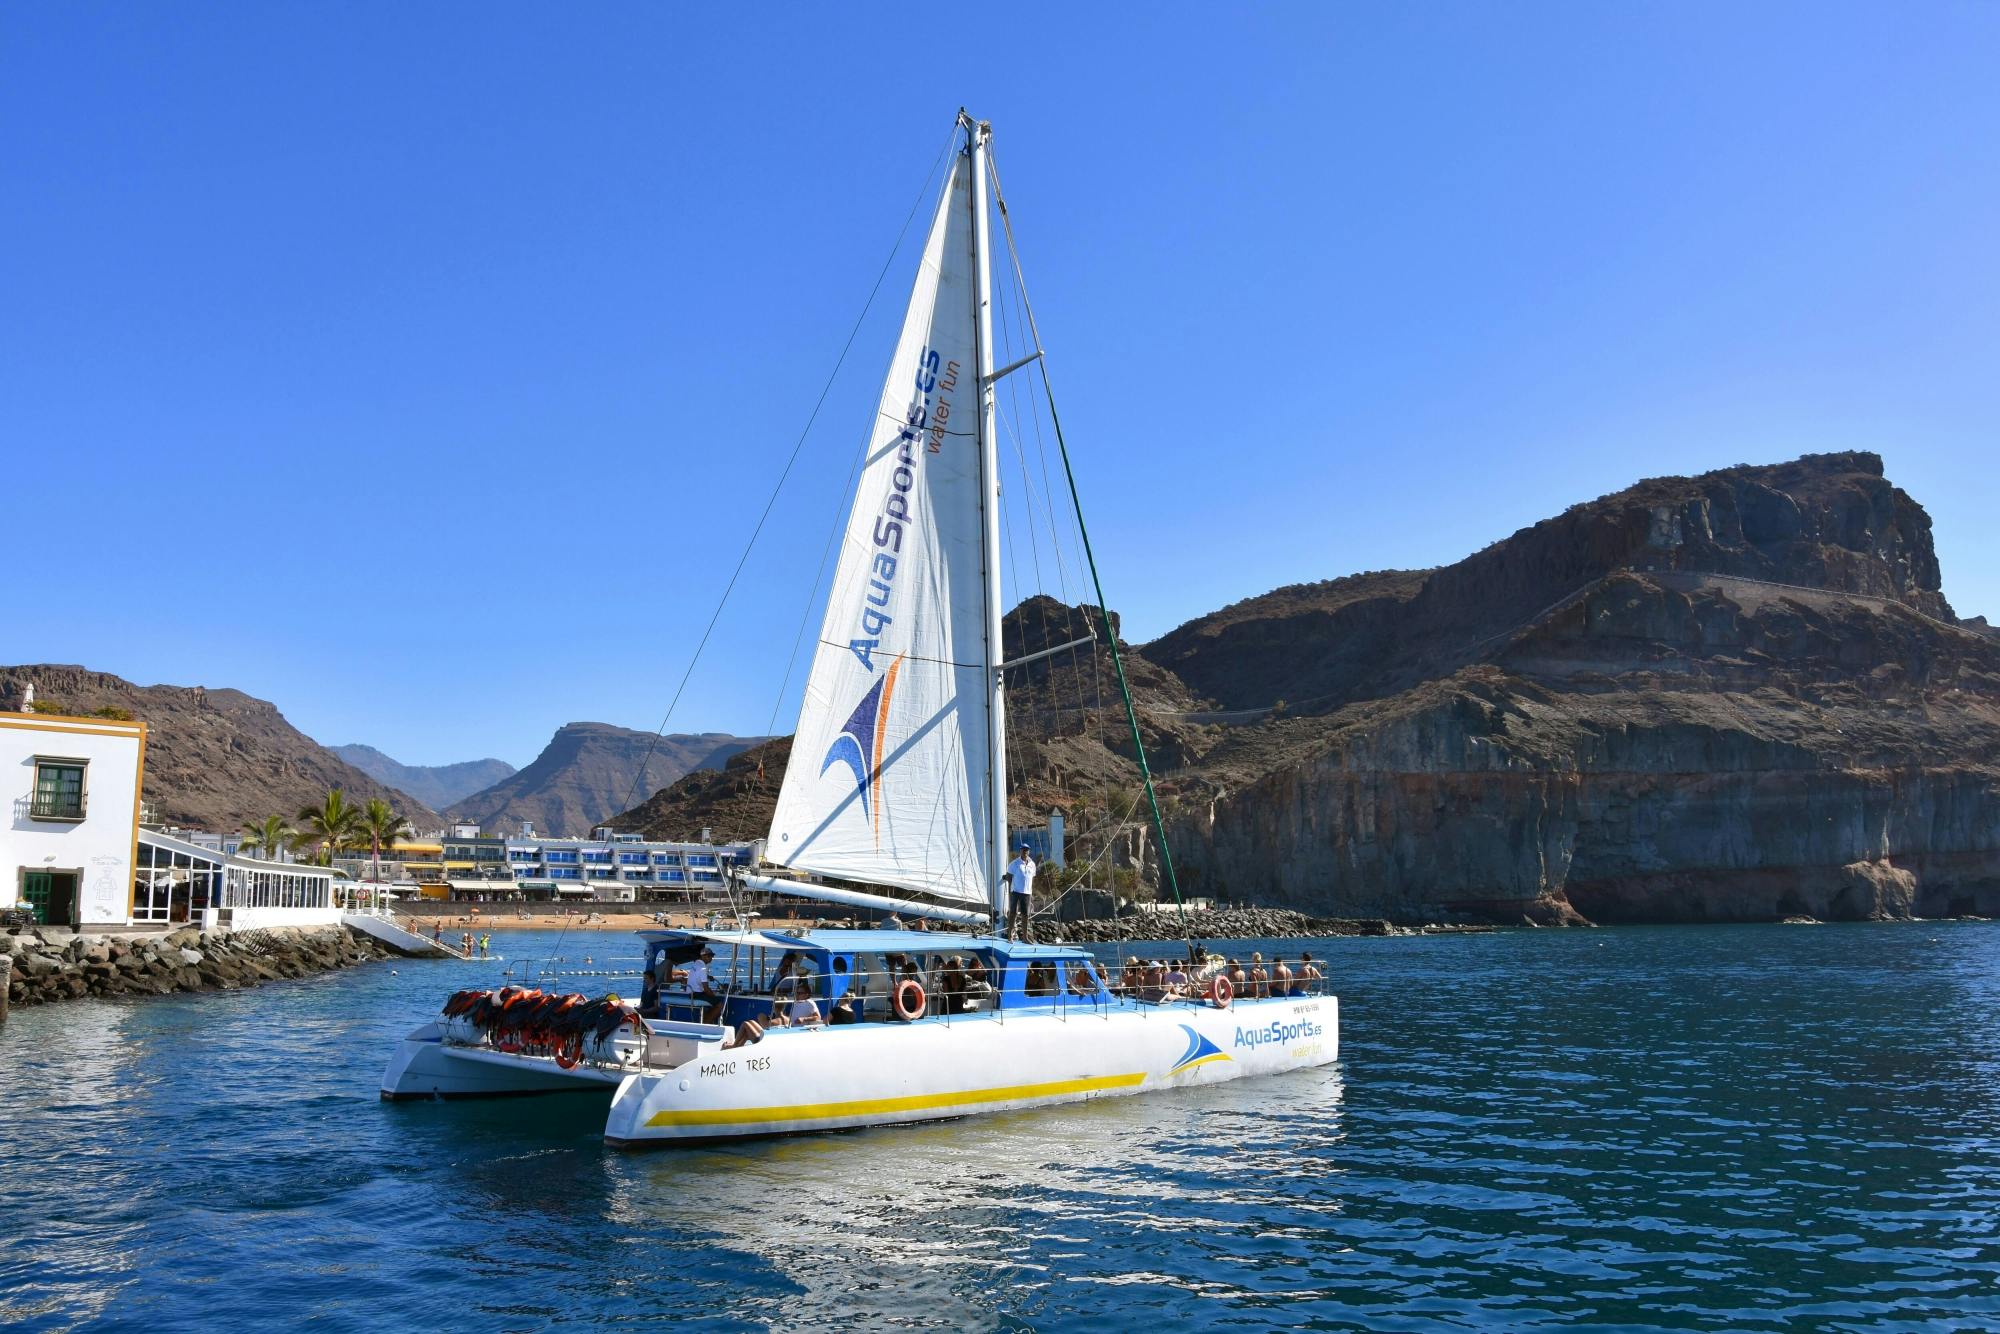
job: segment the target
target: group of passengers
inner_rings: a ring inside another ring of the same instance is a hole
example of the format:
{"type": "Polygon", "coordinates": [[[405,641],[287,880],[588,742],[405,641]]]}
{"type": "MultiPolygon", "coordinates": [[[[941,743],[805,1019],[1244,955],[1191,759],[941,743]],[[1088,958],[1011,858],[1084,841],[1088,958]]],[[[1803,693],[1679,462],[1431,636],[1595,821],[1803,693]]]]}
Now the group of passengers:
{"type": "MultiPolygon", "coordinates": [[[[992,1007],[997,992],[985,961],[977,954],[933,956],[928,973],[916,956],[898,952],[883,953],[878,968],[865,963],[851,972],[847,957],[833,956],[827,976],[816,975],[809,958],[794,950],[782,955],[769,986],[771,1005],[767,1014],[742,1020],[725,1046],[734,1047],[757,1041],[771,1028],[836,1026],[869,1022],[910,1022],[928,1013],[964,1013],[992,1007]],[[915,993],[904,991],[907,984],[915,984],[915,993]]],[[[707,1022],[718,1022],[721,998],[706,992],[713,1001],[704,1016],[707,1022]]],[[[695,967],[689,967],[687,978],[696,978],[695,967]]],[[[695,991],[690,980],[690,995],[704,995],[695,991]]]]}
{"type": "Polygon", "coordinates": [[[1066,969],[1067,984],[1060,984],[1055,962],[1046,960],[1030,962],[1024,974],[1022,987],[1024,994],[1030,997],[1055,997],[1062,991],[1075,998],[1096,999],[1100,993],[1100,985],[1088,966],[1079,960],[1069,962],[1066,969]]]}
{"type": "Polygon", "coordinates": [[[1250,999],[1301,997],[1315,993],[1324,976],[1309,952],[1301,952],[1297,965],[1288,965],[1282,956],[1275,956],[1267,969],[1261,952],[1253,952],[1248,969],[1239,960],[1215,961],[1192,977],[1178,960],[1128,958],[1114,990],[1126,996],[1154,1003],[1203,996],[1210,977],[1221,976],[1228,980],[1234,995],[1250,999]]]}

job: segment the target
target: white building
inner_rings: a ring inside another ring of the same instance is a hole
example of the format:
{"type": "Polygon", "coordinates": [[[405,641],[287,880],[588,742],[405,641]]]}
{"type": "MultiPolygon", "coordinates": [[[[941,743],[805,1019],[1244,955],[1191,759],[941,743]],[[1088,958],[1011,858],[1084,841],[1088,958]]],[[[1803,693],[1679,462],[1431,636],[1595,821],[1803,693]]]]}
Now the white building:
{"type": "Polygon", "coordinates": [[[613,903],[727,903],[725,875],[729,866],[751,862],[751,845],[648,841],[637,835],[601,828],[592,839],[561,839],[520,836],[505,839],[506,855],[515,885],[524,896],[613,903]]]}
{"type": "Polygon", "coordinates": [[[282,926],[319,926],[339,924],[342,917],[335,895],[335,869],[231,855],[154,829],[140,830],[133,923],[189,924],[204,929],[223,927],[239,930],[282,926]]]}
{"type": "Polygon", "coordinates": [[[43,924],[84,928],[187,924],[205,928],[327,925],[341,921],[333,888],[336,873],[329,869],[247,859],[222,852],[223,839],[179,837],[140,825],[146,726],[143,722],[0,712],[0,799],[6,803],[0,834],[0,907],[26,901],[43,924]]]}
{"type": "Polygon", "coordinates": [[[0,826],[0,905],[29,902],[43,922],[68,926],[123,926],[130,920],[140,829],[140,796],[147,731],[145,723],[96,718],[0,713],[0,801],[5,801],[5,824],[0,826]]]}

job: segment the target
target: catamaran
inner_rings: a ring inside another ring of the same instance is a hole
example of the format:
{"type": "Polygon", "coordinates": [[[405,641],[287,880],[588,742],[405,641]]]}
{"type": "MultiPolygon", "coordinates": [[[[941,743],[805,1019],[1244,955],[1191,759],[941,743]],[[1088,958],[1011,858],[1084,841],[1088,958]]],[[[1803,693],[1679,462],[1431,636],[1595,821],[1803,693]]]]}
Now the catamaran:
{"type": "MultiPolygon", "coordinates": [[[[1338,999],[1304,980],[1239,989],[1213,965],[1198,961],[1184,986],[1119,987],[1083,948],[1002,940],[1008,835],[1004,678],[1003,642],[996,383],[1042,358],[1041,349],[996,370],[992,326],[990,209],[1005,211],[991,167],[991,126],[963,114],[864,458],[760,873],[743,877],[748,888],[956,924],[962,931],[716,929],[643,931],[644,969],[638,998],[562,996],[526,988],[460,992],[398,1046],[382,1079],[383,1098],[483,1097],[568,1091],[608,1094],[607,1143],[638,1146],[900,1124],[1217,1082],[1331,1063],[1338,1055],[1338,999]]],[[[1168,854],[1101,585],[1096,608],[1119,682],[1163,861],[1168,854]]]]}

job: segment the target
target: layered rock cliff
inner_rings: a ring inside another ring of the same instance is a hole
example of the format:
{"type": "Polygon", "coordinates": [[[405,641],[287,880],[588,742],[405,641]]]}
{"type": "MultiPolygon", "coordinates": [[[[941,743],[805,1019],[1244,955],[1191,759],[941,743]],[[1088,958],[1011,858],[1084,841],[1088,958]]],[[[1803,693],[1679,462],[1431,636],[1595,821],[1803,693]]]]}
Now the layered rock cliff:
{"type": "MultiPolygon", "coordinates": [[[[1274,614],[1254,630],[1302,664],[1289,683],[1326,688],[1333,698],[1311,716],[1268,719],[1222,742],[1187,781],[1170,836],[1186,882],[1198,888],[1254,895],[1317,912],[1617,921],[1765,920],[1799,913],[1833,919],[2000,910],[2000,643],[1958,624],[1942,595],[1927,515],[1885,479],[1874,455],[1847,454],[1647,483],[1570,511],[1425,578],[1375,629],[1384,650],[1358,667],[1323,637],[1338,623],[1274,614]]],[[[1227,677],[1228,628],[1182,674],[1227,677]]],[[[1198,657],[1199,623],[1161,640],[1160,652],[1198,657]]]]}
{"type": "MultiPolygon", "coordinates": [[[[1275,590],[1202,617],[1127,655],[1148,761],[1157,776],[1183,890],[1335,917],[1565,921],[1709,921],[2000,913],[2000,642],[1981,618],[1959,622],[1943,596],[1928,515],[1885,477],[1878,456],[1852,452],[1647,482],[1566,511],[1440,570],[1379,572],[1275,590]]],[[[1064,807],[1088,846],[1153,881],[1129,733],[1102,642],[1010,673],[1010,764],[1016,820],[1064,807]]],[[[776,758],[763,781],[749,764],[663,792],[636,817],[658,832],[719,818],[736,834],[761,834],[776,794],[776,758]]],[[[1009,658],[1083,636],[1092,615],[1036,598],[1007,617],[1009,658]]]]}

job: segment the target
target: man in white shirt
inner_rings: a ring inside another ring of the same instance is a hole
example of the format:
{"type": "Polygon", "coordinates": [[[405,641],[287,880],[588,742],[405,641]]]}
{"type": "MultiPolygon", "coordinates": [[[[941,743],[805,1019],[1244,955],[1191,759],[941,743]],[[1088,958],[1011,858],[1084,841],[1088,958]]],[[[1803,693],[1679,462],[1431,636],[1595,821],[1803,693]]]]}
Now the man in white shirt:
{"type": "Polygon", "coordinates": [[[722,999],[714,990],[709,968],[715,956],[712,948],[704,945],[695,960],[691,961],[684,971],[684,979],[690,997],[704,1004],[708,1012],[705,1016],[706,1022],[714,1022],[714,1016],[719,1015],[722,999]]]}
{"type": "Polygon", "coordinates": [[[1034,943],[1032,919],[1032,886],[1037,867],[1029,845],[1020,846],[1018,855],[1006,867],[1005,876],[1009,889],[1008,931],[1010,940],[1019,939],[1034,943]]]}

